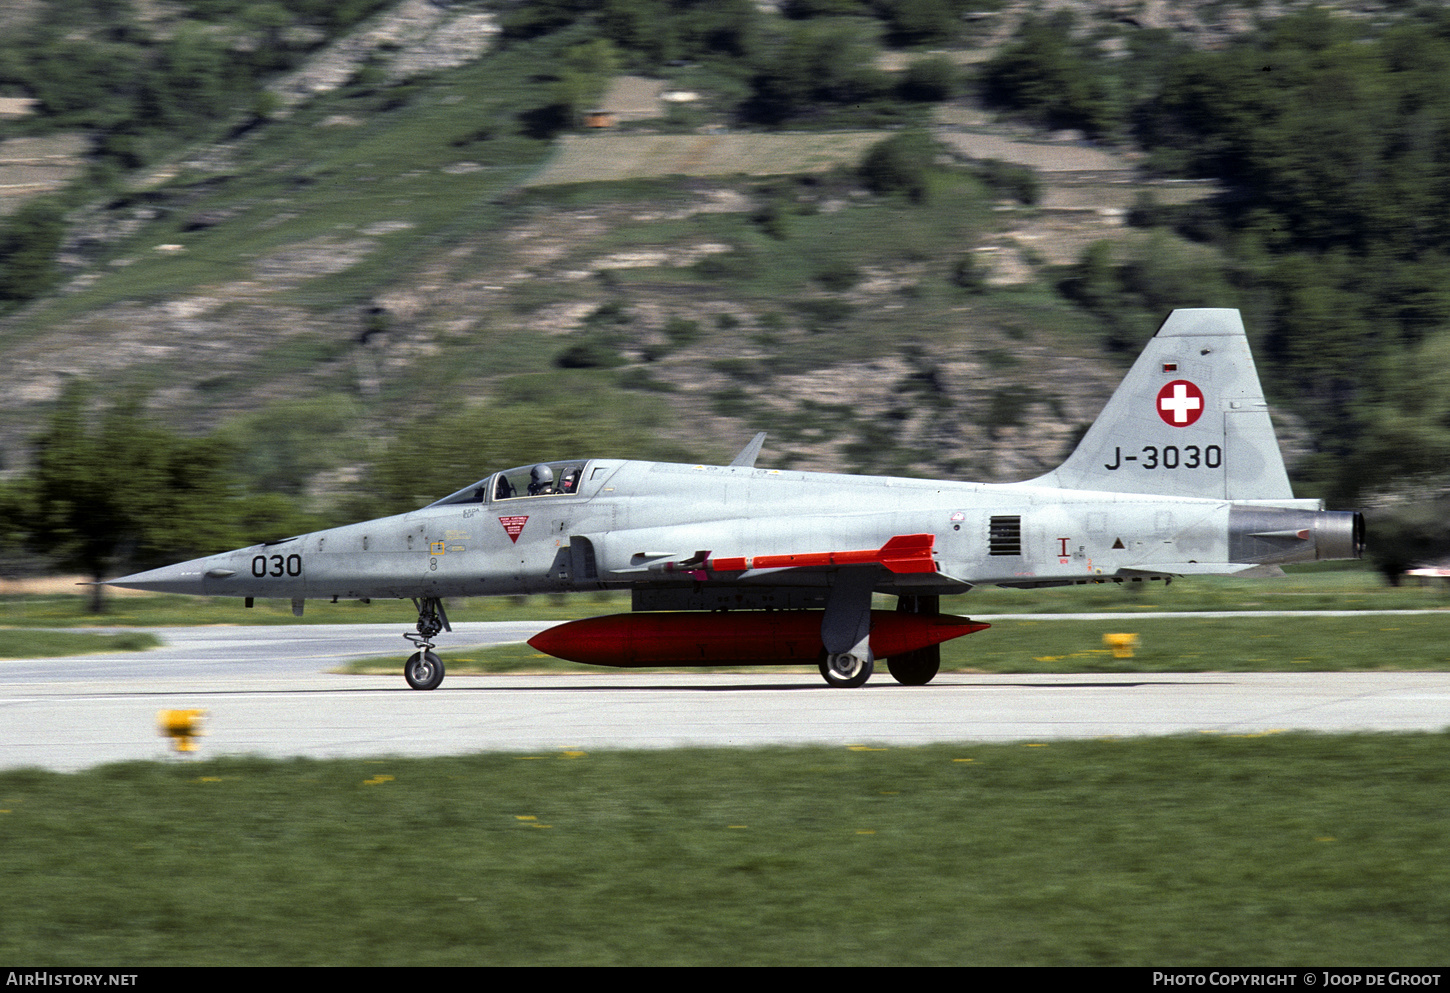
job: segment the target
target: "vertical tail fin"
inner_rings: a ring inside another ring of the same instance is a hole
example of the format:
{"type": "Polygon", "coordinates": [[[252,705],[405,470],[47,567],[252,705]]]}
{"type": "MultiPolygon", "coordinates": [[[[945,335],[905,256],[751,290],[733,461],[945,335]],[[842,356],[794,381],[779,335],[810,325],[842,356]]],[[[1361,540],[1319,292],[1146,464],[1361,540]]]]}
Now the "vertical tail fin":
{"type": "Polygon", "coordinates": [[[1232,309],[1181,309],[1173,311],[1147,346],[1071,456],[1055,470],[1031,482],[1040,485],[1115,492],[1247,500],[1293,499],[1292,492],[1239,312],[1232,309]]]}

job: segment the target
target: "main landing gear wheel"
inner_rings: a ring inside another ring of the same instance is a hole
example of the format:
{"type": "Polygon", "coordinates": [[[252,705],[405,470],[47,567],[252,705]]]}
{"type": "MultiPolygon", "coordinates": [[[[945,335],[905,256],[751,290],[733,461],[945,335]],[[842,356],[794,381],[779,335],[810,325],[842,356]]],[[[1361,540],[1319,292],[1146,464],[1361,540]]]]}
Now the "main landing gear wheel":
{"type": "Polygon", "coordinates": [[[414,690],[432,690],[442,683],[445,674],[443,664],[438,656],[429,651],[421,651],[411,655],[405,664],[404,675],[407,682],[414,690]]]}
{"type": "Polygon", "coordinates": [[[895,655],[887,660],[888,671],[898,683],[909,686],[927,685],[938,673],[940,666],[940,646],[932,646],[926,649],[895,655]]]}
{"type": "Polygon", "coordinates": [[[826,682],[832,687],[841,688],[854,688],[865,684],[873,673],[873,659],[869,652],[863,656],[850,653],[827,654],[819,664],[819,669],[826,682]]]}
{"type": "Polygon", "coordinates": [[[402,635],[419,650],[410,656],[404,667],[405,679],[414,690],[431,690],[436,688],[444,679],[444,667],[440,659],[430,650],[434,647],[432,639],[444,630],[451,630],[441,600],[436,598],[414,599],[419,614],[417,624],[417,633],[406,632],[402,635]]]}
{"type": "MultiPolygon", "coordinates": [[[[940,668],[941,649],[939,643],[919,650],[895,655],[887,659],[888,671],[899,684],[911,686],[927,685],[938,673],[940,668]]],[[[897,612],[912,614],[937,614],[940,610],[940,595],[903,595],[898,598],[897,612]]]]}

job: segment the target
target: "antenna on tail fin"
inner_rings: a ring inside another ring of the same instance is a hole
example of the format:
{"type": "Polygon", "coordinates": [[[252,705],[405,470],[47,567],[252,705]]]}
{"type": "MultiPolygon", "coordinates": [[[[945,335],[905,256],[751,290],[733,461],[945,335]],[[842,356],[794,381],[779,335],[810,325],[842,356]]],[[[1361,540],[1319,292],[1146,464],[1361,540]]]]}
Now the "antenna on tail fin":
{"type": "Polygon", "coordinates": [[[1289,500],[1294,499],[1240,315],[1236,309],[1175,309],[1149,343],[1071,456],[1060,467],[1030,482],[1036,485],[1099,491],[1239,500],[1289,500]]]}

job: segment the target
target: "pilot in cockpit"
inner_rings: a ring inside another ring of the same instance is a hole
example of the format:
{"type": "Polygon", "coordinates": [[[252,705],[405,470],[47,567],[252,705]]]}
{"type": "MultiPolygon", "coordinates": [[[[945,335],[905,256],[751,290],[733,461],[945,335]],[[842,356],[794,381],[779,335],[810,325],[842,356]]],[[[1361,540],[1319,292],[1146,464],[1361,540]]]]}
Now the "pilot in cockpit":
{"type": "Polygon", "coordinates": [[[528,490],[530,496],[550,494],[558,492],[554,487],[554,473],[550,466],[543,464],[537,464],[531,471],[531,479],[528,490]]]}

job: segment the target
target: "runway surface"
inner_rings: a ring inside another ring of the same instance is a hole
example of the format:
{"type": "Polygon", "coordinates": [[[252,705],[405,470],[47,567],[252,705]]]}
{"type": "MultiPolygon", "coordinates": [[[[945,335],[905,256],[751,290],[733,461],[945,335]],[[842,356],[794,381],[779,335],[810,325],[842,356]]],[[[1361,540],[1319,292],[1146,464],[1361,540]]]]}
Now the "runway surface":
{"type": "MultiPolygon", "coordinates": [[[[599,672],[580,675],[454,675],[435,692],[412,692],[400,676],[340,676],[326,672],[350,658],[403,653],[400,624],[153,629],[167,647],[150,652],[61,659],[0,661],[0,768],[33,767],[70,771],[119,760],[167,758],[167,747],[155,729],[160,709],[204,708],[208,713],[198,756],[236,755],[342,757],[457,754],[478,751],[548,752],[583,749],[810,744],[906,746],[945,741],[980,742],[1190,733],[1255,734],[1300,730],[1331,732],[1439,730],[1450,724],[1450,673],[1290,673],[1025,675],[942,675],[927,687],[901,687],[882,671],[860,690],[833,690],[814,673],[780,673],[768,669],[732,674],[599,672]]],[[[449,650],[525,639],[549,623],[456,624],[449,650]]]]}

